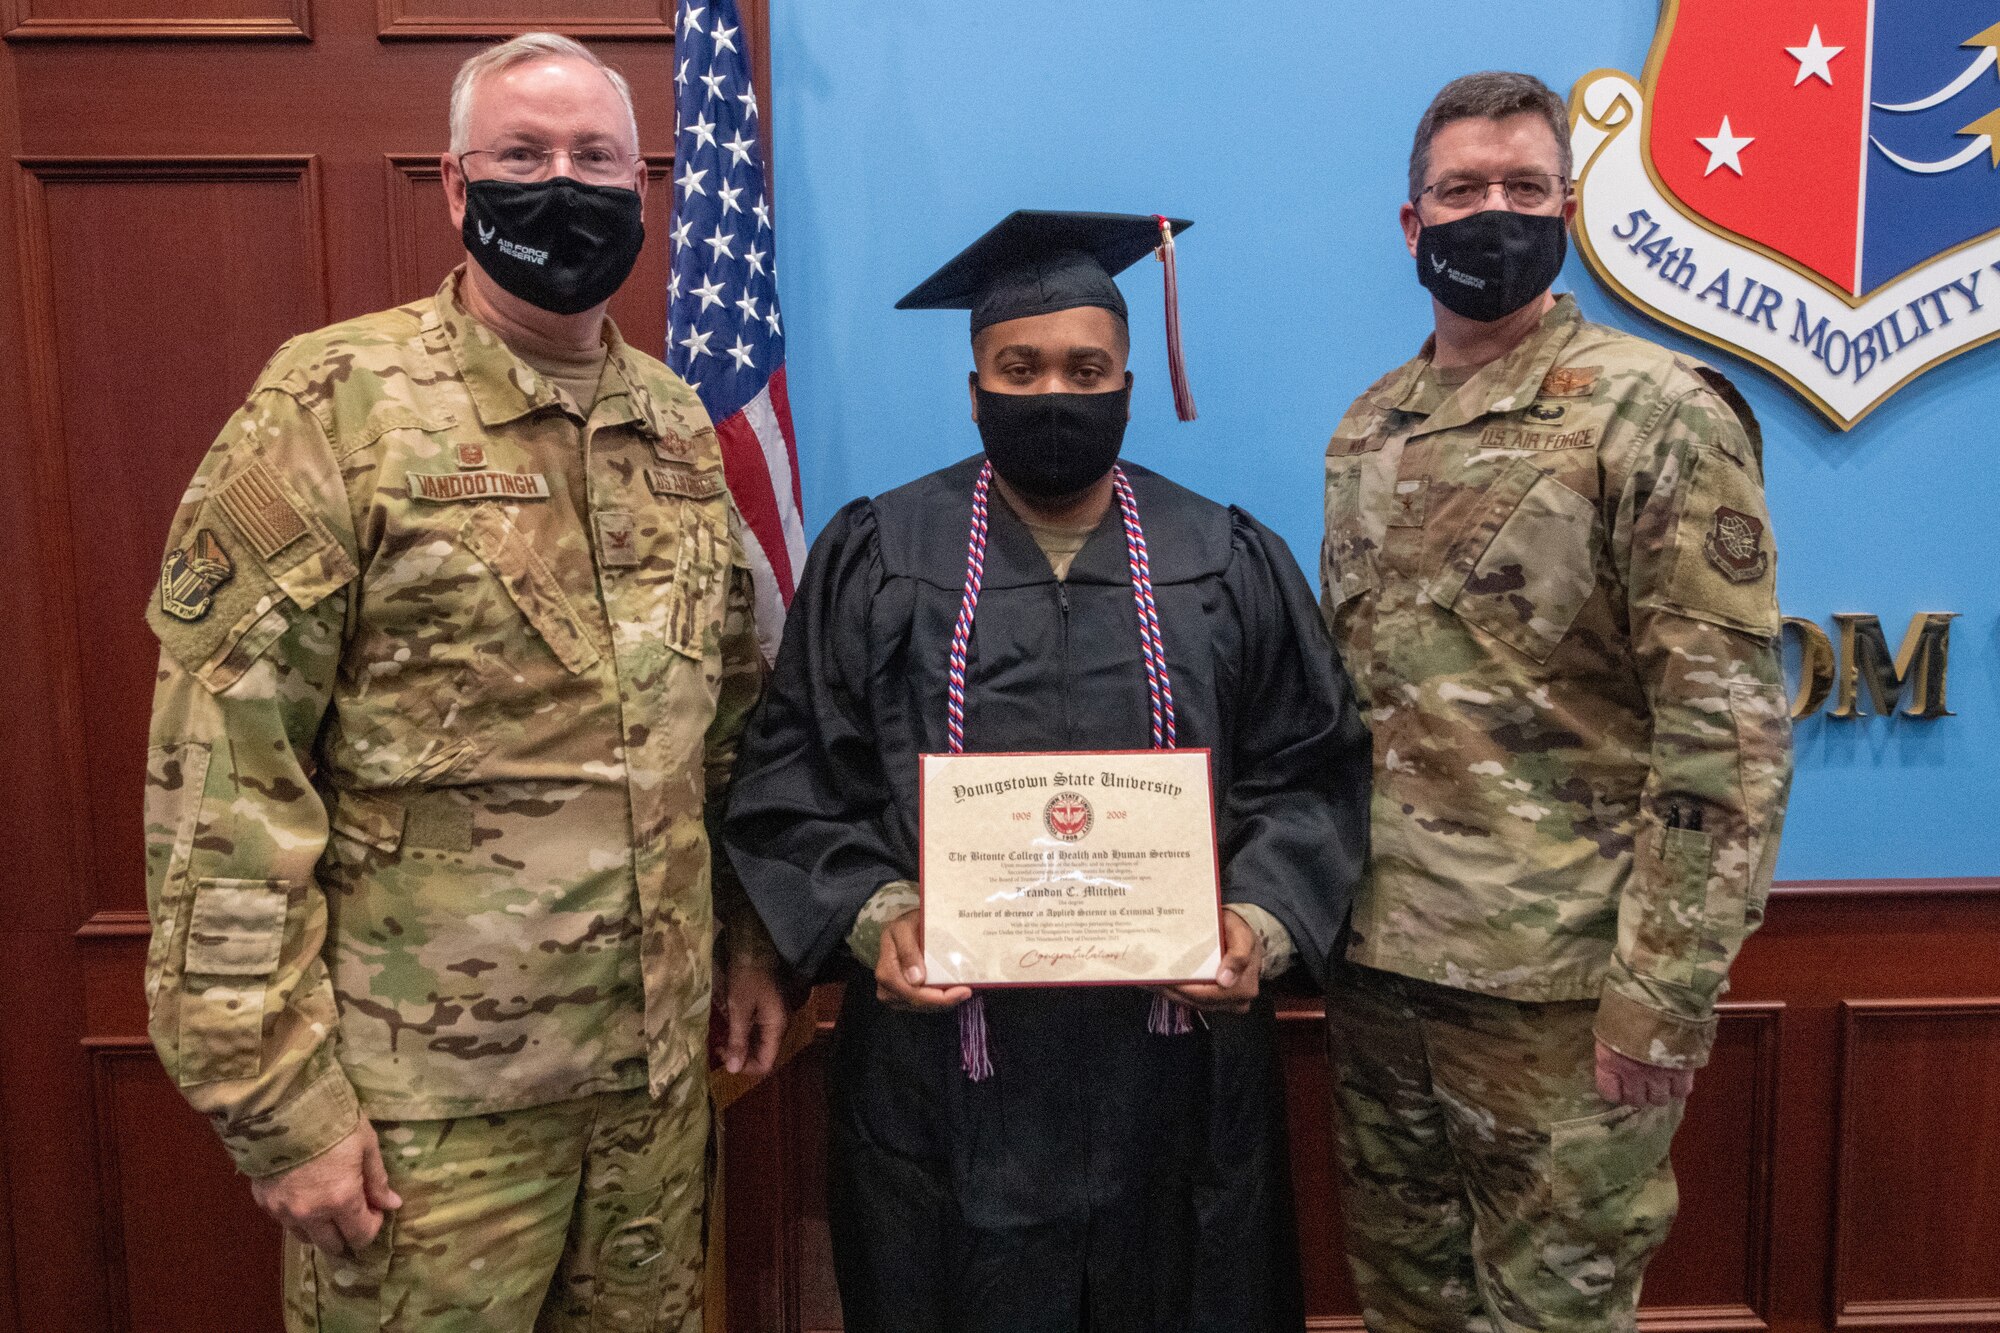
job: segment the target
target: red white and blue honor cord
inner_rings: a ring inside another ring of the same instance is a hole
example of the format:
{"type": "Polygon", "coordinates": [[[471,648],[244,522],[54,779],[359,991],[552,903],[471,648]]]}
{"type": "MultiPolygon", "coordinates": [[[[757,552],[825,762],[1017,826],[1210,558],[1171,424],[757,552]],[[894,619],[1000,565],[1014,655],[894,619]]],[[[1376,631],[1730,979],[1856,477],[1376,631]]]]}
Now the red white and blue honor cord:
{"type": "MultiPolygon", "coordinates": [[[[1175,707],[1151,576],[1148,552],[1134,493],[1122,467],[1114,467],[1111,475],[1123,525],[1150,704],[1152,745],[1157,751],[1176,748],[1175,707]]],[[[981,469],[973,489],[965,582],[949,651],[947,709],[947,747],[952,755],[964,752],[966,689],[969,647],[982,584],[989,529],[988,516],[992,469],[988,462],[981,469]]],[[[972,1082],[983,1081],[993,1073],[982,997],[976,993],[959,1010],[963,1069],[972,1082]]],[[[1185,1006],[1157,994],[1149,1019],[1149,1030],[1164,1035],[1186,1033],[1193,1027],[1185,1006]]]]}

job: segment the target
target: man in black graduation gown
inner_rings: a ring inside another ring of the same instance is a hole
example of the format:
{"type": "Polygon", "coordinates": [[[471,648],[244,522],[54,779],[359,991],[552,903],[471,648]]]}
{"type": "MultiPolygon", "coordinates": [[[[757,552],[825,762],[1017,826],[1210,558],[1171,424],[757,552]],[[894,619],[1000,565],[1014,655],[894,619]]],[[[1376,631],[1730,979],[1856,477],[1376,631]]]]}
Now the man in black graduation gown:
{"type": "Polygon", "coordinates": [[[1293,963],[1320,982],[1365,855],[1369,743],[1306,583],[1281,540],[1242,511],[1214,504],[1133,463],[1116,467],[1129,405],[1126,308],[1112,276],[1187,226],[1146,217],[1016,213],[900,303],[901,308],[972,308],[974,412],[984,453],[837,513],[813,547],[764,703],[745,739],[725,834],[729,852],[780,950],[804,976],[848,981],[831,1061],[830,1225],[849,1333],[1296,1333],[1303,1324],[1280,1070],[1270,1002],[1258,983],[1293,963]],[[1157,997],[1139,988],[1026,989],[971,993],[924,985],[918,918],[918,755],[951,748],[953,627],[975,601],[959,701],[966,751],[1133,750],[1157,743],[1163,684],[1170,744],[1211,749],[1226,946],[1216,984],[1172,988],[1199,1021],[1160,1022],[1157,997]],[[1135,595],[1150,581],[1165,663],[1149,672],[1135,595]],[[983,1017],[983,1050],[969,1047],[968,1013],[983,1017]],[[968,543],[981,576],[968,597],[968,543]]]}

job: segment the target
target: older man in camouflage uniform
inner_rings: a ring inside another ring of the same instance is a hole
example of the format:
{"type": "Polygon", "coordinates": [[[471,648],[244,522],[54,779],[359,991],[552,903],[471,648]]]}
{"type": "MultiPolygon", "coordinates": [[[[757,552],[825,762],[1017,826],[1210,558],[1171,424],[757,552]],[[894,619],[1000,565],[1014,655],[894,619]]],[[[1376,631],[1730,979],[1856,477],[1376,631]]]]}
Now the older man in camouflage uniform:
{"type": "Polygon", "coordinates": [[[1529,76],[1485,73],[1449,84],[1419,126],[1402,225],[1435,299],[1436,335],[1416,359],[1370,387],[1343,418],[1328,448],[1323,609],[1369,712],[1376,754],[1372,865],[1357,898],[1347,963],[1329,993],[1350,1255],[1369,1330],[1590,1333],[1632,1329],[1643,1267],[1669,1229],[1678,1201],[1667,1151],[1695,1070],[1707,1060],[1728,966],[1764,911],[1791,768],[1773,566],[1755,420],[1720,374],[1654,345],[1584,321],[1572,298],[1551,295],[1572,202],[1562,100],[1529,76]]]}
{"type": "MultiPolygon", "coordinates": [[[[152,728],[146,824],[154,933],[147,972],[152,1034],[167,1068],[288,1231],[286,1319],[291,1330],[455,1332],[699,1329],[705,1179],[712,860],[703,817],[721,795],[761,675],[746,571],[710,422],[684,382],[622,341],[603,313],[631,258],[588,250],[562,275],[574,236],[562,228],[538,236],[555,276],[522,284],[477,253],[433,297],[297,338],[281,349],[202,463],[177,513],[151,620],[163,647],[152,728]]],[[[625,84],[575,42],[536,34],[473,58],[454,89],[453,150],[444,167],[455,223],[488,181],[561,221],[569,187],[634,221],[644,178],[625,84]]],[[[767,1067],[782,1020],[766,939],[732,881],[713,895],[729,935],[732,1066],[767,1067]]],[[[479,236],[507,235],[504,211],[479,236]]]]}

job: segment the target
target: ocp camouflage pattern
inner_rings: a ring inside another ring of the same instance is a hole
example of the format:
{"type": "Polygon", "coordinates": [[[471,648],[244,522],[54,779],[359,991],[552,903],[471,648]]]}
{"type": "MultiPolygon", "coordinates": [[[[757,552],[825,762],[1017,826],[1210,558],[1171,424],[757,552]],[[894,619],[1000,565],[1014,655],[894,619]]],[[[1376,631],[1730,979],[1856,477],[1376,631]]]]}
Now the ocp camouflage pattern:
{"type": "Polygon", "coordinates": [[[1587,322],[1564,296],[1526,343],[1456,386],[1438,377],[1425,353],[1372,386],[1346,413],[1328,447],[1322,608],[1367,709],[1374,736],[1373,860],[1356,902],[1350,960],[1451,986],[1522,1000],[1599,999],[1598,1036],[1628,1056],[1672,1068],[1701,1065],[1713,1038],[1713,1007],[1738,948],[1763,917],[1791,774],[1789,716],[1781,675],[1775,559],[1753,420],[1734,389],[1717,372],[1638,339],[1587,322]]]}
{"type": "MultiPolygon", "coordinates": [[[[306,335],[282,347],[201,464],[173,522],[166,579],[148,614],[163,647],[150,741],[146,828],[153,939],[147,970],[152,1035],[169,1070],[250,1174],[274,1173],[322,1151],[365,1115],[408,1120],[490,1113],[669,1081],[704,1056],[713,927],[706,811],[719,801],[761,676],[749,588],[713,429],[688,386],[608,332],[609,353],[588,419],[459,305],[456,273],[434,297],[306,335]],[[191,550],[216,573],[220,546],[231,575],[189,579],[191,550]]],[[[747,930],[754,919],[731,880],[716,888],[747,930]]]]}

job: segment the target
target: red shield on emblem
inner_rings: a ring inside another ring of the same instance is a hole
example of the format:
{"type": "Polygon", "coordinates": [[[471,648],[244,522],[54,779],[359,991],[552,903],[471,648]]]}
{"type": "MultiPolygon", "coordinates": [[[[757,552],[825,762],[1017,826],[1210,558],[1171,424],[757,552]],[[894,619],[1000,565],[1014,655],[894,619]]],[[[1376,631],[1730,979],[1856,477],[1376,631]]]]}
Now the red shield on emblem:
{"type": "Polygon", "coordinates": [[[1089,802],[1076,792],[1062,792],[1052,798],[1045,808],[1044,815],[1045,826],[1051,835],[1065,842],[1075,842],[1087,834],[1092,826],[1092,810],[1089,802]]]}

